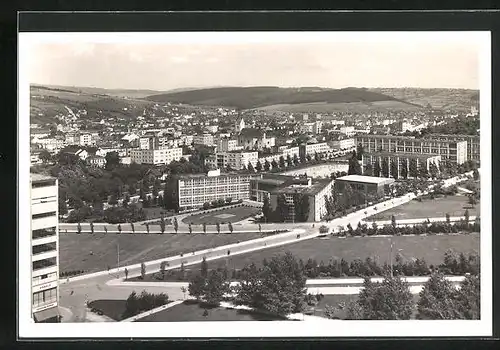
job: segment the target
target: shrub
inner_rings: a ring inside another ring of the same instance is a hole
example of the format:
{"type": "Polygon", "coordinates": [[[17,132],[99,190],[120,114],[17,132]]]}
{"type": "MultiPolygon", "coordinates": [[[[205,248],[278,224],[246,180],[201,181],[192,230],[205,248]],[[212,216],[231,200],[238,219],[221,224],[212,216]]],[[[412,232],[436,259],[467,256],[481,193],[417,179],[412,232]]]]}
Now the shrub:
{"type": "Polygon", "coordinates": [[[319,232],[322,233],[328,233],[329,231],[329,230],[328,226],[324,225],[323,225],[319,228],[319,232]]]}

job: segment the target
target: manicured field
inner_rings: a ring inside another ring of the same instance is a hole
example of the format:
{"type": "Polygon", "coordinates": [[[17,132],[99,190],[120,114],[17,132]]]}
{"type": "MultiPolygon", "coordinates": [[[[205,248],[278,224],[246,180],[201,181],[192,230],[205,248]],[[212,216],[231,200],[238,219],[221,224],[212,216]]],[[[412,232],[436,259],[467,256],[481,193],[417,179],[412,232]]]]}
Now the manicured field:
{"type": "MultiPolygon", "coordinates": [[[[428,264],[437,265],[443,263],[444,253],[450,248],[458,252],[479,252],[480,242],[480,234],[472,234],[468,235],[403,236],[385,237],[350,237],[344,238],[332,237],[311,239],[279,247],[271,248],[250,253],[232,256],[227,258],[207,262],[210,269],[226,266],[230,269],[240,269],[252,263],[261,265],[263,258],[268,260],[276,255],[283,254],[288,251],[298,258],[306,261],[310,258],[316,259],[319,264],[322,260],[326,265],[332,259],[339,259],[343,258],[349,262],[357,258],[364,260],[368,257],[377,258],[380,265],[389,260],[390,252],[390,239],[393,243],[393,257],[398,252],[404,259],[419,258],[424,258],[428,264]]],[[[192,269],[197,268],[193,264],[192,269]]]]}
{"type": "Polygon", "coordinates": [[[457,195],[432,199],[425,199],[420,202],[416,200],[410,202],[392,209],[380,213],[370,217],[366,220],[390,220],[393,214],[396,219],[426,218],[435,217],[445,217],[447,212],[451,216],[463,216],[466,209],[469,209],[469,216],[477,216],[480,212],[480,206],[479,202],[473,209],[468,203],[468,198],[463,195],[457,195]]]}
{"type": "Polygon", "coordinates": [[[261,210],[255,207],[239,206],[241,207],[228,208],[226,209],[222,208],[218,210],[210,212],[197,214],[189,216],[183,219],[183,223],[189,224],[200,225],[204,223],[208,224],[225,223],[229,222],[234,223],[245,219],[251,216],[257,215],[261,210]]]}
{"type": "Polygon", "coordinates": [[[70,233],[66,234],[61,233],[59,239],[59,258],[60,272],[76,270],[84,270],[88,272],[100,271],[116,267],[118,262],[118,245],[120,254],[120,266],[129,265],[176,255],[182,252],[188,252],[234,243],[238,241],[244,241],[261,237],[260,233],[216,234],[186,234],[182,233],[176,234],[108,234],[98,233],[92,234],[86,233],[78,234],[70,233]]]}
{"type": "Polygon", "coordinates": [[[227,309],[222,307],[207,308],[208,315],[204,316],[205,307],[195,302],[188,301],[172,307],[154,314],[138,320],[137,322],[174,322],[197,321],[261,321],[284,320],[279,318],[244,310],[227,309]]]}

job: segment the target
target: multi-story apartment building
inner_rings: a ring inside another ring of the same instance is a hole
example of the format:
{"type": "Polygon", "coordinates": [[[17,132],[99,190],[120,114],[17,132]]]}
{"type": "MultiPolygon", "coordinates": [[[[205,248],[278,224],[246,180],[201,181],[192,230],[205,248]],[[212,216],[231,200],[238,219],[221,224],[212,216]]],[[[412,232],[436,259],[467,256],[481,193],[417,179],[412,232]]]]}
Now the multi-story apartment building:
{"type": "Polygon", "coordinates": [[[300,145],[299,148],[299,156],[302,156],[313,155],[316,153],[320,154],[330,152],[331,150],[330,146],[325,142],[319,142],[321,143],[316,143],[300,145]]]}
{"type": "Polygon", "coordinates": [[[397,175],[398,178],[402,176],[402,169],[406,166],[408,176],[412,176],[409,172],[411,162],[415,162],[416,169],[421,169],[423,162],[429,172],[431,164],[433,164],[439,169],[439,164],[441,160],[441,155],[436,155],[413,153],[372,152],[374,153],[363,153],[362,158],[362,171],[364,172],[368,166],[373,169],[373,167],[377,161],[380,166],[385,160],[388,165],[388,176],[393,177],[397,175]],[[397,166],[397,174],[393,173],[393,169],[391,166],[394,162],[397,166]]]}
{"type": "Polygon", "coordinates": [[[139,148],[144,150],[148,150],[157,149],[158,147],[158,140],[156,137],[152,136],[145,136],[147,137],[143,137],[139,138],[139,148]]]}
{"type": "Polygon", "coordinates": [[[467,141],[440,140],[431,138],[427,139],[417,139],[412,137],[383,135],[363,135],[356,137],[356,143],[361,145],[366,153],[370,153],[375,152],[410,153],[434,155],[440,155],[442,160],[448,160],[457,164],[463,164],[467,159],[467,141]]]}
{"type": "Polygon", "coordinates": [[[187,146],[192,145],[194,140],[194,136],[192,135],[183,135],[179,137],[179,140],[178,144],[182,146],[182,145],[186,145],[187,146]]]}
{"type": "Polygon", "coordinates": [[[35,141],[31,143],[37,144],[46,149],[49,151],[55,151],[59,150],[63,148],[67,145],[65,139],[57,138],[42,138],[35,141]]]}
{"type": "Polygon", "coordinates": [[[307,196],[309,205],[309,214],[306,221],[311,222],[320,221],[323,216],[326,215],[326,207],[325,196],[330,196],[334,184],[334,180],[326,179],[315,180],[314,184],[311,178],[295,178],[291,184],[286,183],[285,185],[270,192],[270,205],[272,210],[276,210],[278,205],[278,197],[284,195],[288,210],[288,214],[285,221],[292,222],[296,222],[295,213],[295,208],[294,197],[298,195],[303,195],[307,196]]]}
{"type": "Polygon", "coordinates": [[[94,138],[91,133],[81,133],[79,137],[79,142],[80,146],[92,146],[96,144],[95,136],[94,138]]]}
{"type": "Polygon", "coordinates": [[[234,139],[223,138],[218,140],[217,145],[217,152],[228,152],[233,151],[238,149],[238,140],[234,139]]]}
{"type": "Polygon", "coordinates": [[[32,304],[32,314],[35,322],[58,322],[60,318],[58,308],[59,293],[58,290],[59,268],[58,241],[58,179],[38,174],[31,174],[31,244],[32,248],[31,259],[31,282],[32,304]]]}
{"type": "Polygon", "coordinates": [[[315,124],[314,122],[310,122],[308,123],[303,123],[299,124],[299,131],[303,133],[310,134],[310,133],[314,133],[315,128],[315,124]]]}
{"type": "Polygon", "coordinates": [[[426,139],[430,139],[442,141],[455,141],[453,142],[462,141],[467,141],[467,160],[480,161],[480,135],[454,135],[434,134],[430,134],[423,137],[426,139]]]}
{"type": "Polygon", "coordinates": [[[340,133],[345,135],[348,136],[353,136],[355,133],[355,128],[352,126],[342,126],[340,129],[340,133]]]}
{"type": "Polygon", "coordinates": [[[193,141],[194,144],[209,146],[213,146],[214,144],[214,139],[213,135],[209,134],[201,134],[203,135],[198,135],[194,136],[193,141]]]}
{"type": "Polygon", "coordinates": [[[230,168],[235,170],[239,170],[248,167],[249,162],[254,168],[258,160],[258,152],[234,151],[229,152],[218,152],[214,155],[206,159],[206,164],[210,165],[216,168],[230,168]]]}
{"type": "Polygon", "coordinates": [[[331,141],[328,143],[332,149],[333,150],[346,150],[355,147],[355,139],[353,138],[343,138],[345,139],[340,139],[331,141]]]}
{"type": "Polygon", "coordinates": [[[215,200],[226,200],[230,197],[233,201],[240,200],[248,200],[250,191],[250,180],[261,175],[237,174],[225,174],[221,175],[219,170],[205,174],[185,175],[179,177],[176,182],[177,188],[179,208],[183,210],[197,209],[203,207],[204,203],[210,203],[215,200]]]}
{"type": "Polygon", "coordinates": [[[159,165],[168,164],[173,161],[179,161],[183,156],[182,152],[182,148],[172,148],[170,149],[131,149],[130,154],[131,162],[139,164],[150,164],[159,165]]]}

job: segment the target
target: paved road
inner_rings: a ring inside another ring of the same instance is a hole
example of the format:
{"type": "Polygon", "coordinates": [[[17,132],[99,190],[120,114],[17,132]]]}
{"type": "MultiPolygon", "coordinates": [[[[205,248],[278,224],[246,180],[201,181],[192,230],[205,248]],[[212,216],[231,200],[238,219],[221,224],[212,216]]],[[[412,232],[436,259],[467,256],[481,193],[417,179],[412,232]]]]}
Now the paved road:
{"type": "MultiPolygon", "coordinates": [[[[432,223],[433,222],[446,222],[446,216],[442,217],[421,218],[401,219],[396,219],[396,226],[402,226],[420,224],[427,222],[427,220],[432,223]]],[[[375,223],[379,226],[392,225],[392,220],[381,220],[379,221],[362,221],[362,225],[364,223],[371,225],[375,223]]],[[[465,216],[458,216],[454,217],[450,217],[449,219],[451,223],[458,222],[461,220],[465,220],[465,216]]],[[[469,216],[469,222],[474,222],[477,216],[469,216]]]]}

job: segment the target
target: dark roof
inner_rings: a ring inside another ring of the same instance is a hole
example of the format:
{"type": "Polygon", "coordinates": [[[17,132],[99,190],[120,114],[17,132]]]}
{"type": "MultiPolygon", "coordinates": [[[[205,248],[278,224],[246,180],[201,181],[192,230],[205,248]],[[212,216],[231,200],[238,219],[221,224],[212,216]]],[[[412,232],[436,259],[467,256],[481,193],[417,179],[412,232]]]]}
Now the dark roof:
{"type": "Polygon", "coordinates": [[[253,137],[258,138],[262,137],[264,133],[262,130],[253,128],[246,128],[242,130],[241,129],[240,136],[249,137],[253,137]]]}

